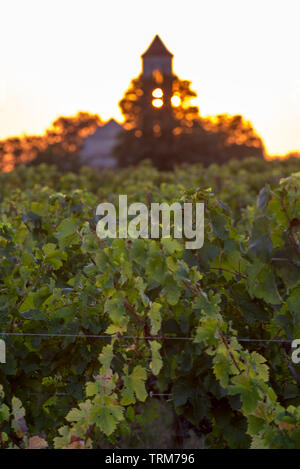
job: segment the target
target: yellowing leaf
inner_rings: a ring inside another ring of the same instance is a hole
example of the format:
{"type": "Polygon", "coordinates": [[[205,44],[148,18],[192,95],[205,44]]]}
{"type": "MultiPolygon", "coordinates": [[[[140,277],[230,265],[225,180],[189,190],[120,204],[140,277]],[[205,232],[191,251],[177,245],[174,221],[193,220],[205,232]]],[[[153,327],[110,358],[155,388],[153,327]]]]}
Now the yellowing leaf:
{"type": "Polygon", "coordinates": [[[161,345],[159,342],[155,341],[151,341],[152,360],[150,364],[150,369],[152,370],[153,374],[157,376],[159,373],[163,365],[162,359],[159,350],[161,349],[161,345]]]}

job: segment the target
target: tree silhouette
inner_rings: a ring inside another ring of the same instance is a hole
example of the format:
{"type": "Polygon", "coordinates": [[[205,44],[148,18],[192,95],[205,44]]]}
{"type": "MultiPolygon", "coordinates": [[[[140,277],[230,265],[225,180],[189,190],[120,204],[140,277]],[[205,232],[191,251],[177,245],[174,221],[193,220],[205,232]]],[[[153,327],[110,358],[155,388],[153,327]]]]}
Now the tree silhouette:
{"type": "Polygon", "coordinates": [[[245,121],[241,115],[237,115],[231,116],[227,114],[222,114],[212,118],[201,118],[200,127],[205,130],[197,134],[195,138],[198,143],[201,150],[201,161],[206,165],[212,162],[221,164],[226,162],[231,159],[243,159],[249,157],[253,157],[263,158],[265,155],[265,148],[262,140],[257,134],[252,125],[249,121],[245,121]],[[205,147],[205,152],[202,151],[205,147]]]}
{"type": "Polygon", "coordinates": [[[82,144],[85,137],[94,132],[96,128],[100,125],[101,121],[98,115],[85,112],[80,112],[74,116],[63,116],[56,119],[43,138],[44,143],[43,148],[38,151],[36,156],[29,164],[34,165],[43,163],[56,165],[62,170],[71,170],[76,171],[80,165],[79,155],[82,144]]]}
{"type": "Polygon", "coordinates": [[[190,82],[186,80],[181,80],[176,76],[162,76],[158,73],[152,77],[141,76],[131,81],[131,85],[120,102],[120,107],[125,119],[125,126],[126,131],[121,133],[118,143],[113,153],[118,159],[120,166],[126,166],[130,164],[135,164],[145,159],[151,159],[154,165],[162,169],[171,169],[174,164],[182,162],[182,157],[178,151],[180,135],[190,133],[199,111],[196,106],[191,105],[190,100],[197,95],[190,87],[190,82]],[[156,98],[155,90],[161,96],[156,98]]]}
{"type": "Polygon", "coordinates": [[[231,116],[225,114],[219,115],[215,118],[204,118],[200,116],[198,108],[191,104],[191,99],[197,95],[190,87],[190,81],[180,79],[176,76],[163,76],[159,74],[149,77],[140,76],[132,81],[119,104],[125,121],[125,131],[121,133],[114,151],[120,166],[134,165],[145,159],[150,159],[158,169],[171,169],[175,164],[197,162],[201,162],[205,165],[212,163],[224,163],[231,158],[239,159],[251,156],[264,157],[264,145],[250,123],[245,121],[241,115],[231,116]],[[158,95],[159,107],[154,106],[155,90],[158,90],[158,95]]]}
{"type": "Polygon", "coordinates": [[[62,170],[76,170],[80,167],[79,155],[82,144],[85,137],[94,132],[97,127],[101,124],[101,120],[98,115],[85,112],[80,112],[74,116],[62,116],[56,119],[52,124],[50,129],[46,130],[45,134],[41,136],[27,136],[8,138],[0,141],[0,171],[9,171],[20,164],[35,165],[43,163],[56,165],[62,170]]]}

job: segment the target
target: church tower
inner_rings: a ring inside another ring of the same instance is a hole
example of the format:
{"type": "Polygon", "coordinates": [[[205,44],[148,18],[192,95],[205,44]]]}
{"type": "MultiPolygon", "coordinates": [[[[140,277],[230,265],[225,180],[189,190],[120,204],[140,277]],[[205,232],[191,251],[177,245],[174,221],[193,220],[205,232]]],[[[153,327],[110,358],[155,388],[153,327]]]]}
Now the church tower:
{"type": "Polygon", "coordinates": [[[166,47],[158,35],[156,35],[147,50],[142,55],[142,72],[140,76],[143,94],[141,101],[141,107],[142,109],[141,116],[143,136],[153,137],[153,134],[158,137],[167,132],[171,132],[174,126],[174,122],[172,106],[173,84],[175,77],[173,73],[172,66],[173,55],[166,47]]]}
{"type": "Polygon", "coordinates": [[[121,134],[118,144],[115,149],[115,153],[122,167],[131,164],[147,159],[151,160],[156,167],[167,170],[173,167],[175,162],[184,161],[184,151],[187,135],[192,132],[194,116],[198,117],[197,107],[189,105],[188,100],[196,95],[190,88],[190,82],[186,80],[181,80],[173,73],[173,55],[167,48],[158,35],[156,35],[147,49],[141,56],[142,66],[141,72],[138,77],[132,80],[129,88],[120,102],[120,107],[125,118],[125,132],[121,134]]]}
{"type": "Polygon", "coordinates": [[[146,51],[142,55],[142,75],[145,77],[150,77],[158,71],[162,74],[167,76],[171,76],[173,74],[172,67],[173,54],[168,50],[158,35],[156,35],[152,42],[146,51]]]}

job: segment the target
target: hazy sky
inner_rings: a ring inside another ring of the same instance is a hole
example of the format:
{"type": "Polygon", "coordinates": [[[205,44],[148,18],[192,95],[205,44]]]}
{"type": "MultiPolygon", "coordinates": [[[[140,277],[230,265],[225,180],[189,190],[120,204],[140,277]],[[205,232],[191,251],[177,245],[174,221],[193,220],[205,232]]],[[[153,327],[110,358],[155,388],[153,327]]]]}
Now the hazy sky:
{"type": "Polygon", "coordinates": [[[174,55],[174,71],[182,78],[191,80],[193,89],[198,93],[197,103],[203,116],[226,112],[233,114],[240,113],[250,120],[265,141],[269,153],[278,154],[300,149],[300,0],[180,0],[125,1],[121,0],[0,0],[1,27],[0,32],[0,138],[24,133],[42,133],[58,115],[70,115],[82,110],[98,113],[103,120],[110,117],[121,118],[118,103],[133,77],[139,74],[141,66],[140,57],[151,41],[157,32],[174,55]]]}

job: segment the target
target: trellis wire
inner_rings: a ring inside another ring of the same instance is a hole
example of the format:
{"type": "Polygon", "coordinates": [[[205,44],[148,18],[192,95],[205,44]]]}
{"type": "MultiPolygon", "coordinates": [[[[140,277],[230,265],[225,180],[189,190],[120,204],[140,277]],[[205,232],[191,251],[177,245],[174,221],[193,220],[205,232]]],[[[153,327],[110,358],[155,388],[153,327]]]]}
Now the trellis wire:
{"type": "MultiPolygon", "coordinates": [[[[0,336],[19,336],[30,337],[53,338],[85,338],[106,339],[119,338],[137,340],[184,340],[191,341],[195,339],[194,337],[167,336],[144,336],[146,337],[136,336],[122,335],[118,334],[112,335],[108,335],[74,334],[65,334],[43,333],[28,333],[6,332],[0,332],[0,336]]],[[[237,337],[237,340],[241,342],[248,342],[283,343],[291,343],[293,340],[284,339],[255,339],[251,338],[237,337]]]]}
{"type": "MultiPolygon", "coordinates": [[[[148,394],[149,397],[151,398],[157,396],[161,397],[164,396],[172,396],[172,393],[153,393],[151,390],[148,394]]],[[[44,393],[52,396],[61,397],[68,397],[72,395],[69,393],[57,393],[53,394],[49,393],[44,393]]],[[[38,393],[30,392],[29,394],[32,396],[42,396],[42,393],[38,393]]]]}

